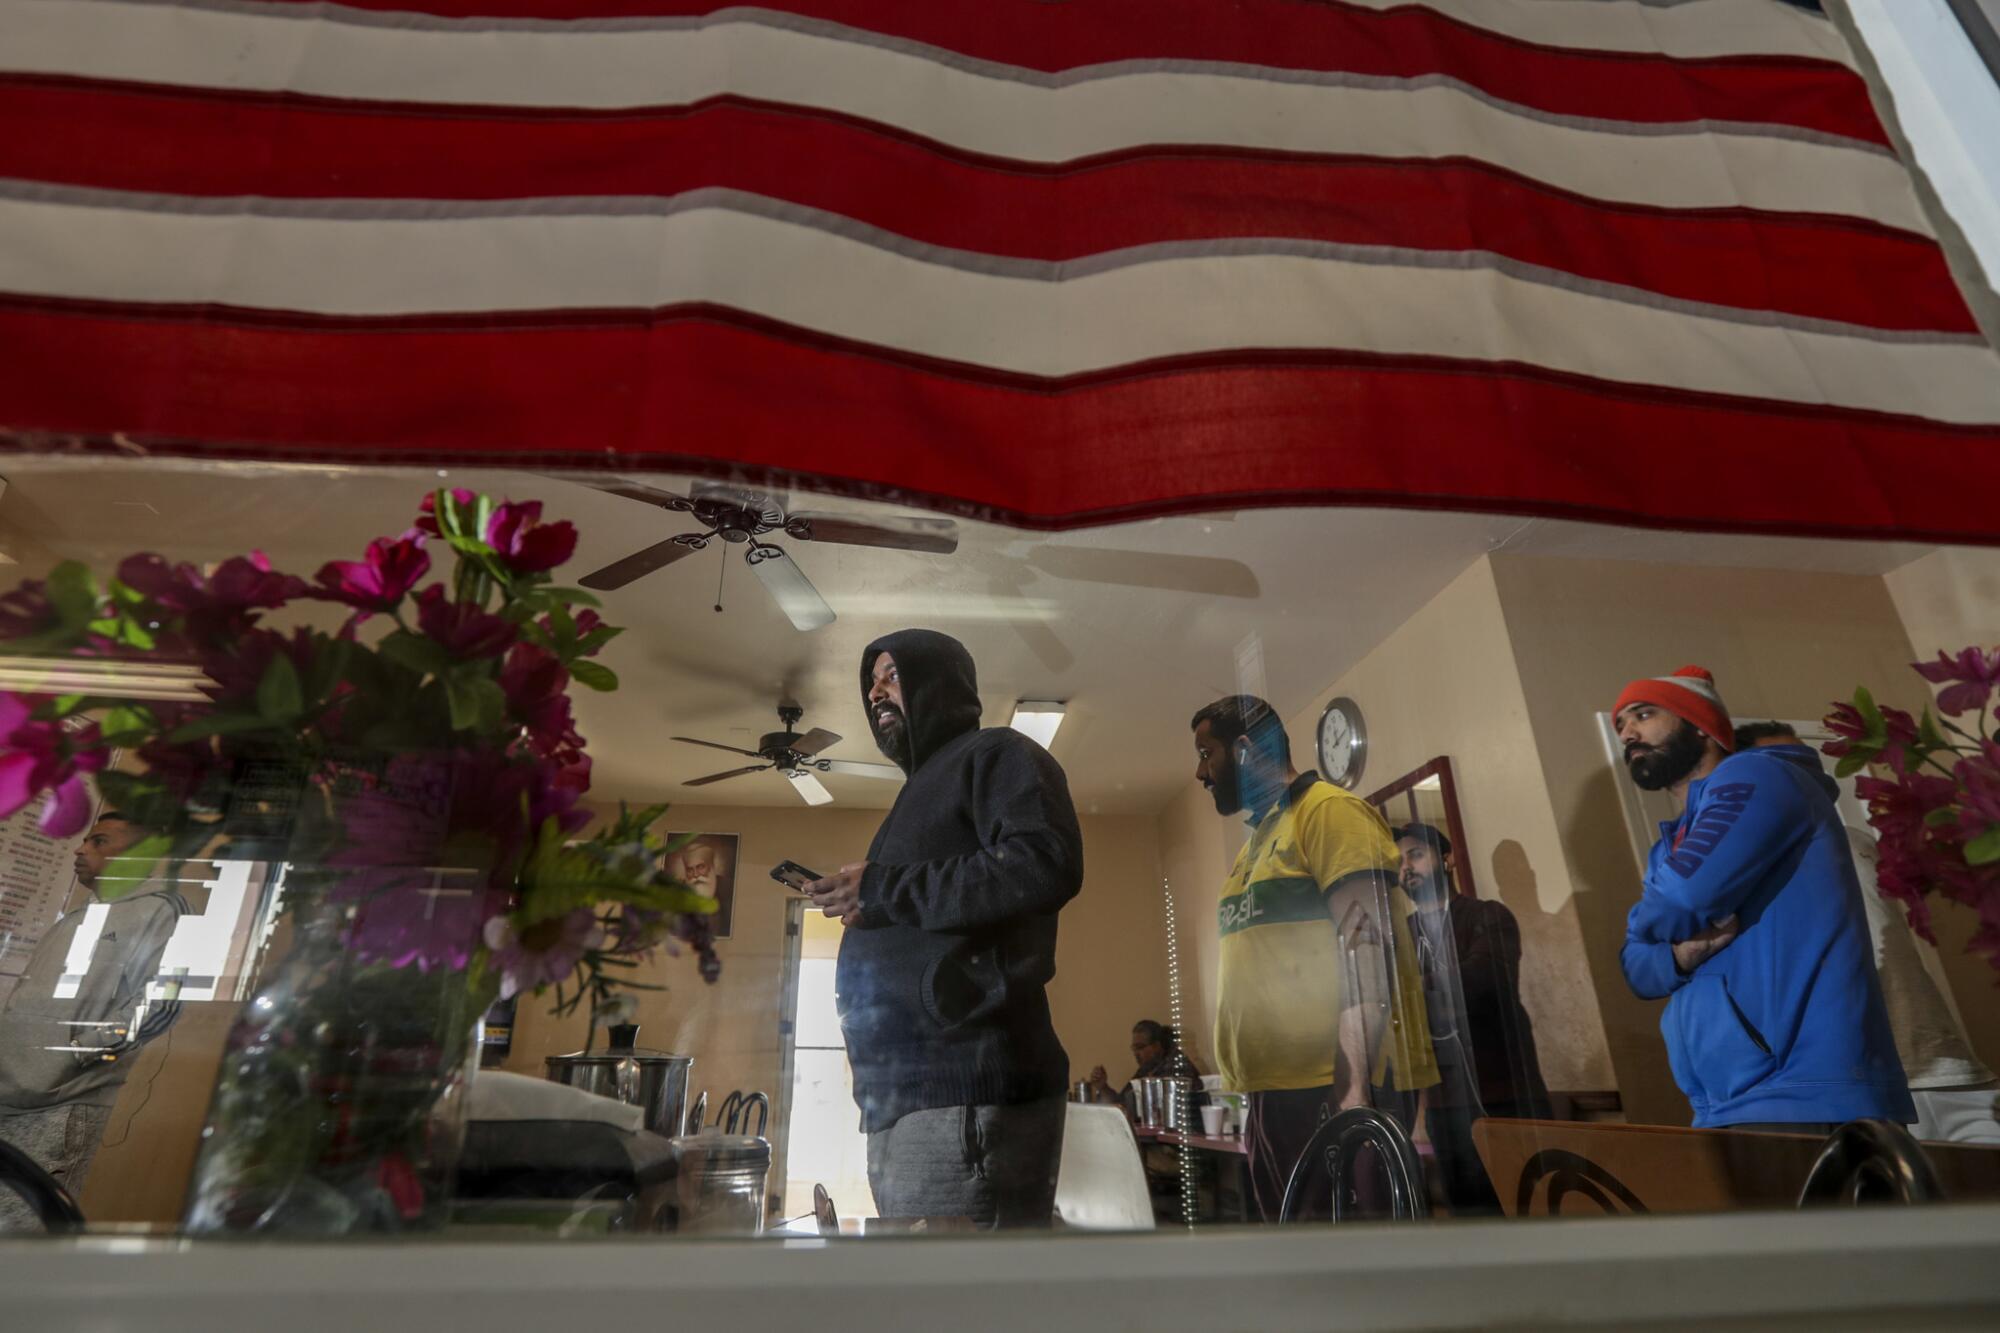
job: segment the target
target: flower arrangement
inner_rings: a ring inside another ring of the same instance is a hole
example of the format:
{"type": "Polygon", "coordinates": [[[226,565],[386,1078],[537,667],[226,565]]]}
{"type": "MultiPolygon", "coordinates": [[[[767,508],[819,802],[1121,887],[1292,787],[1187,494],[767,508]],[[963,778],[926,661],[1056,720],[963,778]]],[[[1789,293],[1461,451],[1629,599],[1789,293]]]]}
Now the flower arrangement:
{"type": "Polygon", "coordinates": [[[2000,651],[1969,647],[1954,656],[1940,652],[1937,661],[1911,664],[1915,671],[1938,690],[1934,707],[1927,706],[1920,717],[1877,703],[1866,688],[1857,689],[1852,702],[1837,704],[1825,722],[1840,739],[1826,743],[1824,752],[1838,759],[1837,775],[1844,778],[1869,770],[1856,783],[1879,839],[1878,885],[1884,894],[1904,904],[1912,930],[1935,945],[1929,899],[1932,893],[1973,908],[1980,923],[1968,946],[2000,970],[2000,747],[1989,715],[2000,680],[2000,651]]]}
{"type": "Polygon", "coordinates": [[[693,949],[705,980],[718,975],[709,916],[717,906],[661,870],[663,846],[649,831],[662,809],[629,812],[580,842],[591,763],[573,721],[569,688],[617,689],[615,673],[594,659],[622,631],[601,621],[590,595],[552,581],[578,540],[570,522],[544,522],[542,508],[449,488],[427,495],[410,530],[371,542],[360,560],[329,562],[310,580],[277,571],[258,551],[205,571],[146,553],[127,558],[104,580],[72,561],[0,598],[0,641],[11,654],[123,669],[143,683],[104,693],[0,694],[0,818],[41,800],[40,827],[57,838],[78,833],[89,818],[88,778],[149,836],[128,854],[133,865],[187,859],[221,843],[237,854],[289,862],[287,892],[322,896],[352,913],[346,943],[356,963],[466,971],[477,998],[556,988],[558,1010],[609,1004],[640,959],[659,947],[693,949]],[[319,604],[344,611],[337,629],[269,627],[269,614],[319,604]],[[145,688],[146,673],[172,669],[200,689],[145,688]],[[440,548],[454,557],[449,579],[425,583],[440,548]],[[134,756],[139,772],[108,764],[116,749],[134,756]]]}

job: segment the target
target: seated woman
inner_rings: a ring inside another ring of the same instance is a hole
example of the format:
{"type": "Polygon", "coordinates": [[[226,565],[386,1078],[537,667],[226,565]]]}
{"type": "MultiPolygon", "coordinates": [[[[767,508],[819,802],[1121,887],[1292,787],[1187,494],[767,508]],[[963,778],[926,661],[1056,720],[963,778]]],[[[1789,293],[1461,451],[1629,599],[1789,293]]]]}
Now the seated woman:
{"type": "Polygon", "coordinates": [[[1143,1019],[1133,1027],[1131,1051],[1138,1066],[1131,1080],[1115,1094],[1109,1085],[1106,1069],[1101,1065],[1094,1067],[1088,1076],[1091,1100],[1095,1102],[1120,1102],[1133,1121],[1138,1120],[1137,1080],[1150,1077],[1178,1077],[1194,1080],[1198,1087],[1194,1104],[1199,1104],[1199,1072],[1193,1063],[1179,1048],[1172,1030],[1156,1020],[1143,1019]]]}

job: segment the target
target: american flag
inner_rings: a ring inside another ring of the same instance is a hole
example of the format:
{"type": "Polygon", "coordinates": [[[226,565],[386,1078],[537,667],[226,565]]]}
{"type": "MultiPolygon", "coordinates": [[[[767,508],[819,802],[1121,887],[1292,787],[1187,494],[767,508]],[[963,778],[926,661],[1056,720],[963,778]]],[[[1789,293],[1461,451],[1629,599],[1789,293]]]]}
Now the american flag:
{"type": "Polygon", "coordinates": [[[1706,526],[1945,538],[2000,534],[2000,364],[1975,323],[1841,30],[1811,6],[1749,0],[791,0],[748,6],[641,0],[0,0],[0,428],[16,447],[116,443],[172,454],[788,473],[1040,525],[1275,500],[1466,507],[1706,526]]]}

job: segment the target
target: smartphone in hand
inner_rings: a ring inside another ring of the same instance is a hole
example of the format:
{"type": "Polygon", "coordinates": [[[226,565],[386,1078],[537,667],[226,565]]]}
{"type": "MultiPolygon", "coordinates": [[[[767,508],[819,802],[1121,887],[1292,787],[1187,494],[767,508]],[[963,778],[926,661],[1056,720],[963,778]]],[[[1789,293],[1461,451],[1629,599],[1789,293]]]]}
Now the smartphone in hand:
{"type": "Polygon", "coordinates": [[[787,887],[803,893],[806,886],[823,877],[791,860],[785,860],[773,868],[770,873],[772,878],[787,887]]]}

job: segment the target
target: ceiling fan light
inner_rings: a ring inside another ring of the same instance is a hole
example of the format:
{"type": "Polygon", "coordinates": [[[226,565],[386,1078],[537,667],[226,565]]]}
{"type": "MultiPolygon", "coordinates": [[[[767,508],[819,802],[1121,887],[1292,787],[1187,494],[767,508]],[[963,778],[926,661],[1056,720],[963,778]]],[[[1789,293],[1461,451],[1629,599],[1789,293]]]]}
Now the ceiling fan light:
{"type": "Polygon", "coordinates": [[[1024,701],[1017,701],[1010,725],[1045,748],[1049,748],[1066,714],[1066,703],[1055,701],[1024,701]]]}

